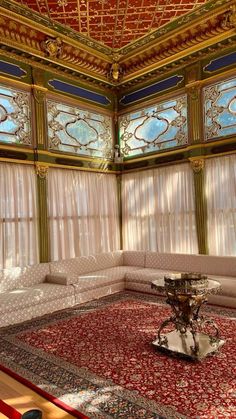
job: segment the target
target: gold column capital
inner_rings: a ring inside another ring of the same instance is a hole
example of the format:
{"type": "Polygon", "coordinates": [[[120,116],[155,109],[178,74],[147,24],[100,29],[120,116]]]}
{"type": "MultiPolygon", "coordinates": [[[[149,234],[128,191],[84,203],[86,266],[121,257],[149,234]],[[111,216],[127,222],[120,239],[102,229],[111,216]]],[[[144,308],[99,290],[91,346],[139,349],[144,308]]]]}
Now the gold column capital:
{"type": "Polygon", "coordinates": [[[36,161],[35,165],[36,169],[36,174],[40,177],[38,178],[45,179],[46,179],[48,172],[48,165],[44,163],[37,163],[36,161]]]}
{"type": "Polygon", "coordinates": [[[189,158],[190,164],[192,168],[195,173],[198,173],[202,171],[205,165],[205,163],[204,159],[200,158],[189,158]]]}
{"type": "Polygon", "coordinates": [[[33,88],[33,95],[35,100],[39,105],[43,105],[46,95],[47,89],[43,88],[44,87],[39,87],[34,85],[33,88]]]}
{"type": "Polygon", "coordinates": [[[186,90],[192,100],[198,100],[199,98],[201,86],[201,82],[199,81],[192,83],[188,85],[186,85],[186,90]]]}

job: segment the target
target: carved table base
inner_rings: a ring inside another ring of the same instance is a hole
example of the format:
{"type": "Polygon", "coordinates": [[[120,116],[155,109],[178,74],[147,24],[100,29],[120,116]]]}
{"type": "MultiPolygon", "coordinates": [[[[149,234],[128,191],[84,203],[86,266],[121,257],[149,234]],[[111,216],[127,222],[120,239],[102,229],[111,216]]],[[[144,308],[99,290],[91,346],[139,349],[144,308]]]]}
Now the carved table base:
{"type": "Polygon", "coordinates": [[[219,338],[219,331],[217,326],[213,319],[205,318],[199,314],[200,309],[203,304],[207,302],[207,295],[218,291],[220,287],[219,283],[211,279],[207,280],[206,277],[198,278],[201,274],[187,274],[175,274],[152,282],[152,288],[166,294],[167,298],[166,302],[171,306],[172,312],[171,316],[163,321],[159,327],[157,334],[157,339],[152,343],[159,349],[164,350],[174,354],[180,354],[188,357],[194,360],[201,360],[206,356],[215,352],[224,344],[224,340],[219,338]],[[175,329],[171,332],[163,333],[165,328],[171,326],[175,329]],[[189,275],[191,278],[184,278],[189,275]]]}
{"type": "Polygon", "coordinates": [[[173,331],[162,335],[162,340],[163,341],[159,342],[159,338],[152,342],[154,346],[163,351],[169,353],[173,355],[181,355],[188,358],[199,361],[211,354],[213,354],[224,344],[224,340],[217,338],[212,339],[208,334],[202,333],[197,332],[195,336],[196,342],[198,347],[198,351],[193,351],[193,338],[192,334],[189,330],[184,334],[179,331],[175,330],[173,331]]]}

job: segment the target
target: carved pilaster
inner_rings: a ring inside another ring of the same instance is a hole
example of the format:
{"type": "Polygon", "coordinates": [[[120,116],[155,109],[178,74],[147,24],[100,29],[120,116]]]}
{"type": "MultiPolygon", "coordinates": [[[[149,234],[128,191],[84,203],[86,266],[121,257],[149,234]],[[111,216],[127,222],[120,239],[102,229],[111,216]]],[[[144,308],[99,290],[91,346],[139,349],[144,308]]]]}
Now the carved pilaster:
{"type": "Polygon", "coordinates": [[[48,166],[44,164],[40,163],[36,163],[37,184],[38,188],[37,187],[38,193],[38,211],[39,217],[38,221],[39,229],[39,244],[40,258],[40,262],[46,262],[50,261],[50,252],[49,229],[48,217],[47,198],[47,180],[48,166]]]}
{"type": "Polygon", "coordinates": [[[205,182],[204,163],[204,159],[198,158],[190,158],[190,163],[193,170],[194,176],[195,201],[196,226],[199,252],[201,254],[208,254],[208,248],[207,225],[207,206],[205,194],[205,182]]]}
{"type": "Polygon", "coordinates": [[[189,127],[190,133],[189,131],[190,141],[192,143],[197,143],[201,142],[202,134],[202,121],[201,98],[201,90],[200,85],[199,83],[195,83],[191,86],[187,86],[188,100],[188,108],[189,112],[188,116],[189,122],[189,127]]]}
{"type": "Polygon", "coordinates": [[[47,137],[46,132],[46,108],[45,104],[46,100],[46,94],[47,90],[44,86],[44,72],[39,69],[35,68],[32,70],[33,84],[33,92],[34,106],[35,116],[36,138],[36,143],[37,147],[41,149],[45,149],[47,141],[46,140],[47,137]]]}

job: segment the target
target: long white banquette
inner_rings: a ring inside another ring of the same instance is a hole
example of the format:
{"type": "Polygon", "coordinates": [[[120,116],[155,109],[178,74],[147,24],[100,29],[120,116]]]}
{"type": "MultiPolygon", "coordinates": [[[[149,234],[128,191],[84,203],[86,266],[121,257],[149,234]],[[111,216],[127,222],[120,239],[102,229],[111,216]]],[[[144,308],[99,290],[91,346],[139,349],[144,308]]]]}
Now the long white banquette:
{"type": "Polygon", "coordinates": [[[118,292],[125,289],[150,293],[156,293],[151,287],[151,282],[163,276],[168,272],[198,272],[207,274],[221,283],[221,293],[209,297],[209,302],[230,307],[236,307],[236,258],[200,255],[173,254],[139,251],[116,251],[105,253],[47,263],[43,263],[31,266],[4,269],[0,271],[0,327],[21,322],[39,316],[118,292]]]}

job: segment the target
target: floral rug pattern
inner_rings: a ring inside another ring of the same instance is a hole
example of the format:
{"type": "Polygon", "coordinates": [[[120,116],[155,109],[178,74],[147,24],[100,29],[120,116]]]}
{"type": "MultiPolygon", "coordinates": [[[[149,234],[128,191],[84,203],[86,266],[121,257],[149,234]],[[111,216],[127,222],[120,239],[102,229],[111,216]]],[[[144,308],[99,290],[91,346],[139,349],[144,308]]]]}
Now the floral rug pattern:
{"type": "Polygon", "coordinates": [[[0,363],[17,373],[69,405],[91,418],[159,419],[190,418],[209,419],[236,418],[236,310],[208,306],[204,308],[204,315],[213,318],[218,325],[225,343],[219,352],[199,362],[193,362],[182,358],[172,357],[157,351],[152,342],[156,337],[156,331],[162,320],[170,315],[170,310],[162,298],[130,292],[124,292],[34,320],[0,330],[0,363]]]}

